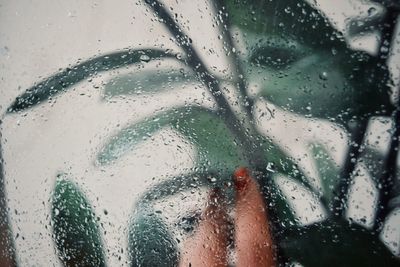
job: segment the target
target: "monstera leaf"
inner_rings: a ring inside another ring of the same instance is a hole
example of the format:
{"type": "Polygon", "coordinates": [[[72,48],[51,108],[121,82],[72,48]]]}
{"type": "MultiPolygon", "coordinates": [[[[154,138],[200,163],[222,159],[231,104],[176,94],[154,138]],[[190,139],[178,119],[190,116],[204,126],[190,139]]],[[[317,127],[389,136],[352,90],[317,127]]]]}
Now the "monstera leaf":
{"type": "Polygon", "coordinates": [[[165,127],[171,127],[178,132],[197,148],[197,155],[195,160],[196,166],[214,169],[222,169],[226,168],[232,170],[239,166],[247,166],[246,161],[243,159],[240,146],[232,135],[224,121],[214,112],[205,108],[195,107],[181,107],[151,117],[127,127],[111,138],[105,145],[98,155],[97,160],[100,164],[106,164],[116,160],[133,149],[136,145],[165,127]]]}
{"type": "MultiPolygon", "coordinates": [[[[277,174],[282,174],[287,176],[295,180],[311,192],[315,194],[317,193],[314,187],[310,182],[308,177],[304,174],[302,170],[294,158],[292,158],[280,148],[280,146],[272,141],[266,138],[261,137],[260,140],[263,140],[262,144],[264,156],[268,161],[267,165],[264,167],[268,173],[273,176],[277,174]]],[[[264,179],[269,179],[268,177],[264,179]]]]}
{"type": "MultiPolygon", "coordinates": [[[[373,148],[368,147],[364,153],[361,158],[361,162],[364,163],[373,180],[375,184],[376,188],[382,187],[381,183],[381,179],[385,174],[387,170],[385,164],[387,159],[385,155],[381,152],[373,148]]],[[[395,209],[400,207],[400,179],[393,179],[393,184],[391,189],[388,193],[390,198],[389,204],[389,208],[392,212],[395,209]]],[[[400,169],[397,167],[396,177],[400,177],[400,169]]]]}
{"type": "Polygon", "coordinates": [[[182,86],[200,83],[194,73],[187,69],[181,68],[166,68],[154,70],[138,70],[132,73],[117,76],[108,81],[104,87],[104,96],[107,98],[114,97],[120,95],[125,95],[147,93],[157,93],[168,90],[172,90],[180,86],[182,86]]]}
{"type": "Polygon", "coordinates": [[[372,0],[370,1],[378,3],[386,7],[392,8],[396,8],[398,10],[400,7],[400,1],[398,0],[372,0]]]}
{"type": "Polygon", "coordinates": [[[97,220],[92,208],[84,194],[74,183],[68,180],[64,176],[59,176],[56,182],[52,199],[52,209],[51,213],[53,224],[54,239],[58,252],[59,257],[63,264],[68,267],[87,266],[105,266],[105,259],[102,242],[97,220]]]}
{"type": "Polygon", "coordinates": [[[149,266],[166,267],[177,266],[178,262],[178,251],[176,242],[171,235],[167,227],[159,215],[151,208],[142,206],[134,214],[130,223],[128,242],[128,250],[130,261],[130,267],[149,266]]]}
{"type": "Polygon", "coordinates": [[[143,62],[148,62],[151,60],[163,58],[172,58],[177,60],[174,54],[167,51],[154,49],[141,49],[137,50],[133,50],[121,51],[95,57],[77,64],[55,74],[41,81],[25,91],[22,95],[18,96],[14,103],[9,107],[8,112],[15,112],[23,110],[36,105],[50,98],[67,90],[78,83],[89,78],[93,75],[98,73],[115,69],[143,62]]]}
{"type": "MultiPolygon", "coordinates": [[[[358,74],[361,70],[356,58],[335,56],[329,53],[325,53],[321,52],[312,54],[293,62],[283,71],[277,71],[262,67],[249,72],[251,77],[255,74],[270,77],[263,84],[261,95],[273,103],[287,110],[309,116],[328,119],[333,119],[340,122],[346,122],[351,118],[359,118],[374,115],[380,113],[387,115],[393,108],[390,102],[388,86],[368,81],[369,78],[365,78],[361,81],[358,74]],[[356,69],[347,71],[347,64],[356,69]]],[[[369,77],[378,77],[378,74],[371,74],[369,77]]],[[[263,56],[268,57],[269,53],[263,56]]],[[[373,65],[368,63],[368,67],[373,65]]],[[[385,77],[385,75],[380,75],[380,77],[385,77]]]]}
{"type": "Polygon", "coordinates": [[[342,39],[342,35],[336,30],[331,25],[324,15],[314,6],[307,1],[299,1],[283,0],[279,1],[259,0],[245,0],[241,1],[231,0],[223,0],[227,10],[232,24],[240,28],[246,36],[247,33],[254,33],[267,40],[271,37],[275,37],[279,39],[288,37],[304,45],[315,48],[332,48],[332,46],[345,46],[342,39]]]}
{"type": "Polygon", "coordinates": [[[305,1],[259,1],[225,1],[231,16],[233,24],[237,26],[242,33],[245,48],[243,52],[242,63],[251,81],[257,82],[261,91],[260,95],[275,104],[289,111],[317,118],[331,119],[346,125],[349,119],[354,118],[368,117],[376,114],[387,115],[393,110],[389,95],[390,84],[389,72],[384,62],[379,58],[375,58],[365,53],[352,51],[347,45],[341,35],[325,18],[318,10],[305,1]]]}
{"type": "Polygon", "coordinates": [[[322,196],[325,200],[326,203],[330,203],[333,199],[334,195],[334,191],[336,187],[340,180],[340,168],[336,164],[324,147],[323,145],[316,143],[311,144],[311,148],[314,159],[319,175],[322,187],[322,196]]]}
{"type": "Polygon", "coordinates": [[[378,235],[358,225],[343,221],[332,221],[328,220],[323,222],[301,227],[286,228],[286,229],[279,238],[281,247],[285,256],[291,261],[295,261],[307,267],[320,266],[341,266],[345,267],[358,266],[399,266],[399,259],[395,258],[385,245],[381,241],[378,235]]]}

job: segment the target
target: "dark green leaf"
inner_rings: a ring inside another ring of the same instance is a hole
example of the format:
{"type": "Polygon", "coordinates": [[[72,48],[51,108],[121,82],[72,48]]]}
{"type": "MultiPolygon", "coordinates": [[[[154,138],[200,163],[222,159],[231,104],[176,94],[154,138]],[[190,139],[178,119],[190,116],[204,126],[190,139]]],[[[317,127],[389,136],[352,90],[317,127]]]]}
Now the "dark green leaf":
{"type": "Polygon", "coordinates": [[[105,97],[112,97],[120,95],[151,93],[173,89],[181,86],[199,83],[194,73],[191,72],[182,68],[166,68],[168,69],[146,70],[140,70],[136,72],[119,76],[116,77],[107,82],[104,88],[105,97]]]}
{"type": "Polygon", "coordinates": [[[280,246],[283,251],[285,256],[291,260],[299,263],[306,267],[333,266],[349,267],[358,266],[400,266],[400,263],[380,240],[378,235],[358,225],[342,221],[338,222],[332,221],[326,221],[302,227],[287,228],[279,238],[280,242],[280,246]]]}
{"type": "MultiPolygon", "coordinates": [[[[257,65],[252,63],[247,67],[250,78],[260,81],[262,90],[260,95],[273,103],[289,111],[315,117],[327,119],[333,119],[339,122],[346,122],[351,118],[359,118],[379,114],[387,115],[393,108],[389,98],[388,81],[388,73],[385,68],[381,68],[375,59],[365,54],[355,53],[348,55],[347,51],[334,55],[330,52],[315,51],[297,60],[279,61],[288,65],[282,71],[275,67],[257,65]],[[268,77],[267,80],[261,77],[268,77]]],[[[271,57],[269,53],[263,57],[271,57]]]]}
{"type": "Polygon", "coordinates": [[[270,204],[271,208],[275,213],[274,217],[278,220],[276,223],[282,226],[281,230],[288,226],[297,224],[296,215],[293,209],[290,205],[290,201],[285,197],[282,191],[279,187],[275,182],[271,182],[266,190],[269,190],[270,194],[267,194],[271,197],[270,204]]]}
{"type": "Polygon", "coordinates": [[[122,130],[108,141],[97,157],[100,164],[105,164],[118,159],[127,152],[132,150],[136,145],[152,135],[159,130],[167,126],[171,127],[188,139],[197,149],[197,156],[195,160],[198,167],[216,169],[226,168],[232,170],[239,166],[246,166],[245,161],[242,156],[241,150],[224,121],[215,113],[208,109],[197,107],[182,107],[165,112],[139,122],[122,130]]]}
{"type": "Polygon", "coordinates": [[[210,186],[211,187],[221,187],[227,184],[226,183],[231,181],[232,177],[232,171],[212,171],[209,170],[205,171],[198,171],[193,173],[178,175],[180,176],[169,177],[165,180],[148,189],[142,196],[139,201],[141,203],[145,203],[154,201],[178,194],[181,192],[192,190],[193,188],[210,186]]]}
{"type": "MultiPolygon", "coordinates": [[[[376,188],[381,188],[380,180],[383,176],[386,170],[385,162],[386,156],[381,152],[373,148],[368,147],[362,156],[360,162],[364,163],[367,169],[371,176],[376,188]]],[[[392,189],[389,193],[391,199],[389,202],[389,210],[393,210],[396,208],[400,207],[400,179],[394,179],[392,189]]],[[[400,177],[400,168],[397,168],[396,177],[400,177]]]]}
{"type": "Polygon", "coordinates": [[[400,10],[400,1],[396,0],[372,0],[372,2],[375,2],[380,4],[388,8],[394,8],[396,10],[400,10]]]}
{"type": "Polygon", "coordinates": [[[306,175],[302,172],[300,168],[293,158],[288,155],[275,143],[270,140],[263,138],[262,149],[263,147],[265,157],[268,161],[268,165],[266,166],[266,170],[272,174],[281,174],[285,175],[298,182],[308,190],[312,193],[316,193],[314,187],[310,183],[306,175]]]}
{"type": "Polygon", "coordinates": [[[368,11],[368,17],[358,17],[351,19],[347,27],[348,27],[347,32],[350,37],[353,37],[364,36],[368,34],[371,34],[379,30],[382,24],[384,18],[384,14],[383,9],[375,6],[371,6],[368,11]]]}
{"type": "Polygon", "coordinates": [[[97,73],[119,68],[130,65],[148,61],[167,57],[176,59],[174,55],[166,51],[154,49],[141,49],[139,50],[131,50],[114,52],[109,54],[98,56],[67,68],[41,81],[25,91],[22,95],[18,96],[12,105],[8,108],[8,112],[15,112],[23,110],[38,104],[45,100],[62,92],[65,92],[67,89],[97,73]]]}
{"type": "Polygon", "coordinates": [[[177,245],[166,225],[157,213],[152,209],[148,207],[140,207],[135,213],[130,223],[128,242],[128,250],[131,267],[147,266],[162,267],[166,267],[177,266],[179,259],[177,245]]]}
{"type": "Polygon", "coordinates": [[[261,90],[260,95],[280,107],[293,112],[319,118],[331,119],[346,125],[349,119],[353,118],[368,117],[376,114],[387,115],[393,110],[389,95],[390,89],[388,85],[390,81],[388,68],[382,60],[361,52],[351,50],[342,36],[327,20],[323,14],[315,7],[306,1],[270,1],[266,0],[246,1],[224,0],[232,21],[242,32],[246,50],[243,54],[247,54],[242,63],[250,81],[259,83],[261,90]]]}
{"type": "Polygon", "coordinates": [[[322,187],[322,195],[325,199],[327,203],[331,202],[334,196],[334,191],[340,179],[340,169],[323,146],[323,145],[316,143],[311,144],[311,149],[318,172],[322,187]]]}
{"type": "Polygon", "coordinates": [[[75,184],[60,175],[57,180],[52,198],[52,209],[51,213],[53,225],[54,238],[59,257],[63,264],[68,267],[89,266],[105,266],[105,259],[102,242],[97,219],[91,206],[85,196],[75,184]]]}
{"type": "Polygon", "coordinates": [[[232,23],[237,26],[245,33],[254,33],[262,35],[268,38],[272,36],[280,37],[288,37],[296,40],[300,43],[312,47],[328,47],[341,45],[345,46],[343,40],[342,35],[334,29],[324,15],[307,1],[301,1],[283,0],[279,1],[261,0],[244,0],[240,1],[232,0],[223,0],[226,6],[232,23]]]}

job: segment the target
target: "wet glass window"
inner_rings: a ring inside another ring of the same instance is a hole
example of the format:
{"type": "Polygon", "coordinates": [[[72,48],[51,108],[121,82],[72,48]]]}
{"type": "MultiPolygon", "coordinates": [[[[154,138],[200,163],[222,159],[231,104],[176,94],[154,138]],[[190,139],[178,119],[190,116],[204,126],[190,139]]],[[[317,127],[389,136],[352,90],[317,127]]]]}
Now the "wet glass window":
{"type": "Polygon", "coordinates": [[[0,266],[130,266],[190,267],[205,266],[305,266],[400,266],[400,172],[399,167],[400,113],[399,90],[400,66],[398,19],[400,3],[394,0],[225,0],[21,1],[0,1],[0,266]]]}

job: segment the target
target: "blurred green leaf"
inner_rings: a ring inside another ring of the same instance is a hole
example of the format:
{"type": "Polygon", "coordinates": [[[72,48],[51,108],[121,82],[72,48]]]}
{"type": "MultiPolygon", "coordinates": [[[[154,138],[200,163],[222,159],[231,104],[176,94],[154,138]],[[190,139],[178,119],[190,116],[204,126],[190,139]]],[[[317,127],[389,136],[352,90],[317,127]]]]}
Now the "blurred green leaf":
{"type": "Polygon", "coordinates": [[[385,7],[390,8],[388,7],[392,8],[395,8],[396,10],[400,10],[400,1],[398,0],[372,0],[372,2],[375,2],[380,4],[384,6],[385,7]]]}
{"type": "Polygon", "coordinates": [[[147,62],[151,60],[163,58],[176,58],[173,54],[167,51],[155,49],[147,49],[120,51],[95,57],[72,66],[60,71],[36,84],[17,97],[13,104],[8,108],[8,112],[17,112],[29,108],[42,102],[58,94],[66,91],[67,89],[97,73],[115,69],[142,62],[147,62]]]}
{"type": "Polygon", "coordinates": [[[262,141],[262,146],[264,153],[265,157],[268,161],[268,163],[265,167],[266,171],[273,175],[280,174],[285,175],[298,182],[308,190],[312,193],[316,193],[314,187],[310,183],[308,177],[303,173],[301,169],[298,165],[293,158],[292,158],[286,153],[275,143],[273,141],[266,138],[260,138],[262,141]]]}
{"type": "Polygon", "coordinates": [[[322,144],[316,143],[311,144],[311,149],[314,159],[319,175],[322,187],[322,195],[325,199],[327,203],[330,203],[334,196],[334,191],[337,185],[340,180],[340,169],[338,165],[334,161],[322,144]]]}
{"type": "Polygon", "coordinates": [[[361,52],[357,52],[350,49],[341,33],[336,30],[316,7],[306,1],[291,1],[287,0],[277,1],[260,0],[252,1],[245,0],[241,1],[228,0],[224,1],[233,24],[239,27],[242,33],[245,49],[242,64],[250,81],[258,83],[261,90],[260,95],[275,104],[289,111],[313,117],[335,120],[347,126],[348,120],[352,118],[368,117],[376,114],[387,115],[393,110],[389,94],[389,86],[390,80],[388,68],[382,60],[361,52]]]}
{"type": "MultiPolygon", "coordinates": [[[[260,61],[250,62],[247,68],[250,78],[260,81],[262,90],[260,95],[275,104],[289,111],[309,116],[327,119],[332,119],[339,122],[346,122],[351,118],[359,118],[379,114],[388,115],[393,109],[389,96],[388,77],[387,69],[379,66],[377,61],[369,55],[361,53],[353,53],[349,56],[347,51],[333,56],[331,52],[317,51],[306,52],[298,54],[285,61],[279,58],[273,60],[286,64],[284,70],[270,65],[261,65],[260,61]]],[[[258,59],[262,57],[269,58],[270,54],[256,55],[258,59]]]]}
{"type": "Polygon", "coordinates": [[[239,145],[222,119],[214,112],[205,108],[197,107],[180,107],[154,116],[134,124],[122,130],[108,141],[98,155],[97,159],[100,164],[106,164],[116,160],[135,147],[137,144],[150,137],[158,131],[168,126],[173,128],[187,138],[189,142],[195,146],[197,153],[195,161],[198,167],[214,169],[227,169],[232,170],[239,166],[247,166],[241,152],[239,145]]]}
{"type": "Polygon", "coordinates": [[[350,21],[347,26],[347,34],[351,37],[360,37],[364,35],[372,34],[380,29],[384,20],[384,13],[385,15],[384,9],[376,5],[374,5],[369,8],[367,16],[350,18],[350,21]]]}
{"type": "Polygon", "coordinates": [[[138,94],[147,93],[153,93],[173,89],[179,86],[181,86],[200,83],[193,72],[182,68],[178,68],[169,68],[153,70],[141,70],[131,73],[115,77],[108,81],[104,88],[104,93],[105,97],[112,97],[120,95],[138,94]]]}
{"type": "MultiPolygon", "coordinates": [[[[360,159],[360,162],[364,163],[366,168],[371,176],[376,188],[381,188],[382,186],[380,180],[383,176],[386,170],[385,162],[386,158],[386,155],[379,151],[371,147],[367,147],[367,148],[360,159]]],[[[394,179],[392,188],[389,194],[391,199],[388,204],[389,204],[389,209],[393,211],[396,208],[400,207],[400,179],[394,179]]],[[[400,177],[400,168],[397,168],[396,173],[396,177],[400,177]]]]}
{"type": "Polygon", "coordinates": [[[57,179],[52,198],[52,208],[51,213],[53,225],[54,238],[59,257],[63,264],[68,267],[87,266],[105,266],[105,259],[102,242],[97,219],[91,206],[85,196],[75,184],[60,175],[57,179]]]}
{"type": "Polygon", "coordinates": [[[221,171],[220,170],[216,171],[207,170],[207,171],[199,170],[192,173],[186,173],[178,176],[168,177],[147,190],[141,197],[139,201],[141,203],[145,203],[155,201],[161,199],[167,198],[181,192],[188,191],[198,187],[221,187],[225,186],[227,182],[231,182],[233,172],[225,170],[221,171]]]}
{"type": "MultiPolygon", "coordinates": [[[[281,230],[286,227],[299,224],[296,219],[296,215],[293,209],[289,204],[290,200],[285,197],[282,191],[276,183],[277,182],[268,183],[268,188],[263,190],[267,190],[271,193],[267,195],[271,198],[269,201],[271,208],[275,213],[275,216],[271,216],[278,220],[276,223],[282,226],[281,230]]],[[[278,234],[278,232],[275,233],[278,234]]]]}
{"type": "Polygon", "coordinates": [[[291,260],[299,263],[306,267],[333,266],[349,267],[358,266],[399,266],[400,262],[388,249],[381,241],[378,235],[358,225],[343,221],[326,221],[306,226],[287,228],[279,237],[281,250],[283,248],[284,255],[291,260]]]}
{"type": "Polygon", "coordinates": [[[177,245],[166,225],[158,214],[150,208],[141,207],[134,214],[130,223],[128,242],[128,250],[131,267],[147,266],[162,267],[166,267],[177,266],[179,259],[177,245]]]}
{"type": "Polygon", "coordinates": [[[323,14],[308,1],[302,1],[282,0],[278,1],[262,0],[243,0],[239,1],[233,0],[223,0],[232,23],[241,29],[245,34],[250,33],[255,33],[268,39],[274,36],[278,38],[287,37],[295,40],[304,45],[321,49],[322,47],[345,46],[342,35],[334,28],[323,14]]]}

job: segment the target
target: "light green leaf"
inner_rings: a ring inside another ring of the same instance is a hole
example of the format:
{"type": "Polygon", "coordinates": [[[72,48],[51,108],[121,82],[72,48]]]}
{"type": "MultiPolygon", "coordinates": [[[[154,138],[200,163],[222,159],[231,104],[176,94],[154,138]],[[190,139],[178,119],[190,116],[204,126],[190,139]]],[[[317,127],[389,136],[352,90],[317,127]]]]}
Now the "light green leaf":
{"type": "Polygon", "coordinates": [[[159,215],[152,209],[148,207],[140,207],[134,214],[130,223],[128,242],[128,250],[130,263],[130,267],[149,266],[166,267],[177,266],[179,259],[177,245],[169,230],[159,215]]]}
{"type": "Polygon", "coordinates": [[[122,95],[152,93],[173,89],[181,86],[200,83],[193,72],[182,68],[164,68],[166,69],[144,70],[139,70],[135,72],[115,77],[108,81],[104,88],[104,94],[106,98],[122,95]]]}
{"type": "Polygon", "coordinates": [[[330,203],[334,196],[334,191],[337,185],[340,180],[340,169],[326,150],[322,145],[317,143],[313,143],[310,147],[318,170],[321,183],[322,187],[322,195],[326,202],[330,203]]]}
{"type": "Polygon", "coordinates": [[[64,92],[76,84],[88,78],[97,73],[107,71],[142,62],[147,62],[151,60],[163,58],[167,57],[176,59],[174,55],[167,51],[155,49],[141,49],[135,50],[120,51],[95,57],[72,66],[60,71],[36,84],[17,97],[13,104],[8,108],[8,112],[17,112],[34,106],[60,93],[64,92]]]}
{"type": "Polygon", "coordinates": [[[159,130],[167,126],[171,127],[180,133],[197,148],[197,155],[195,161],[198,167],[216,169],[222,169],[226,168],[232,170],[236,167],[241,165],[246,166],[239,146],[225,123],[216,113],[204,108],[196,107],[180,107],[154,116],[146,119],[124,129],[110,139],[99,153],[97,159],[100,164],[106,164],[116,160],[135,147],[139,143],[151,136],[159,130]]]}
{"type": "Polygon", "coordinates": [[[68,267],[83,266],[105,266],[105,259],[102,242],[97,219],[90,204],[81,190],[72,182],[61,176],[59,176],[56,182],[52,198],[52,207],[51,214],[53,225],[54,239],[58,251],[58,255],[63,264],[68,267]]]}

